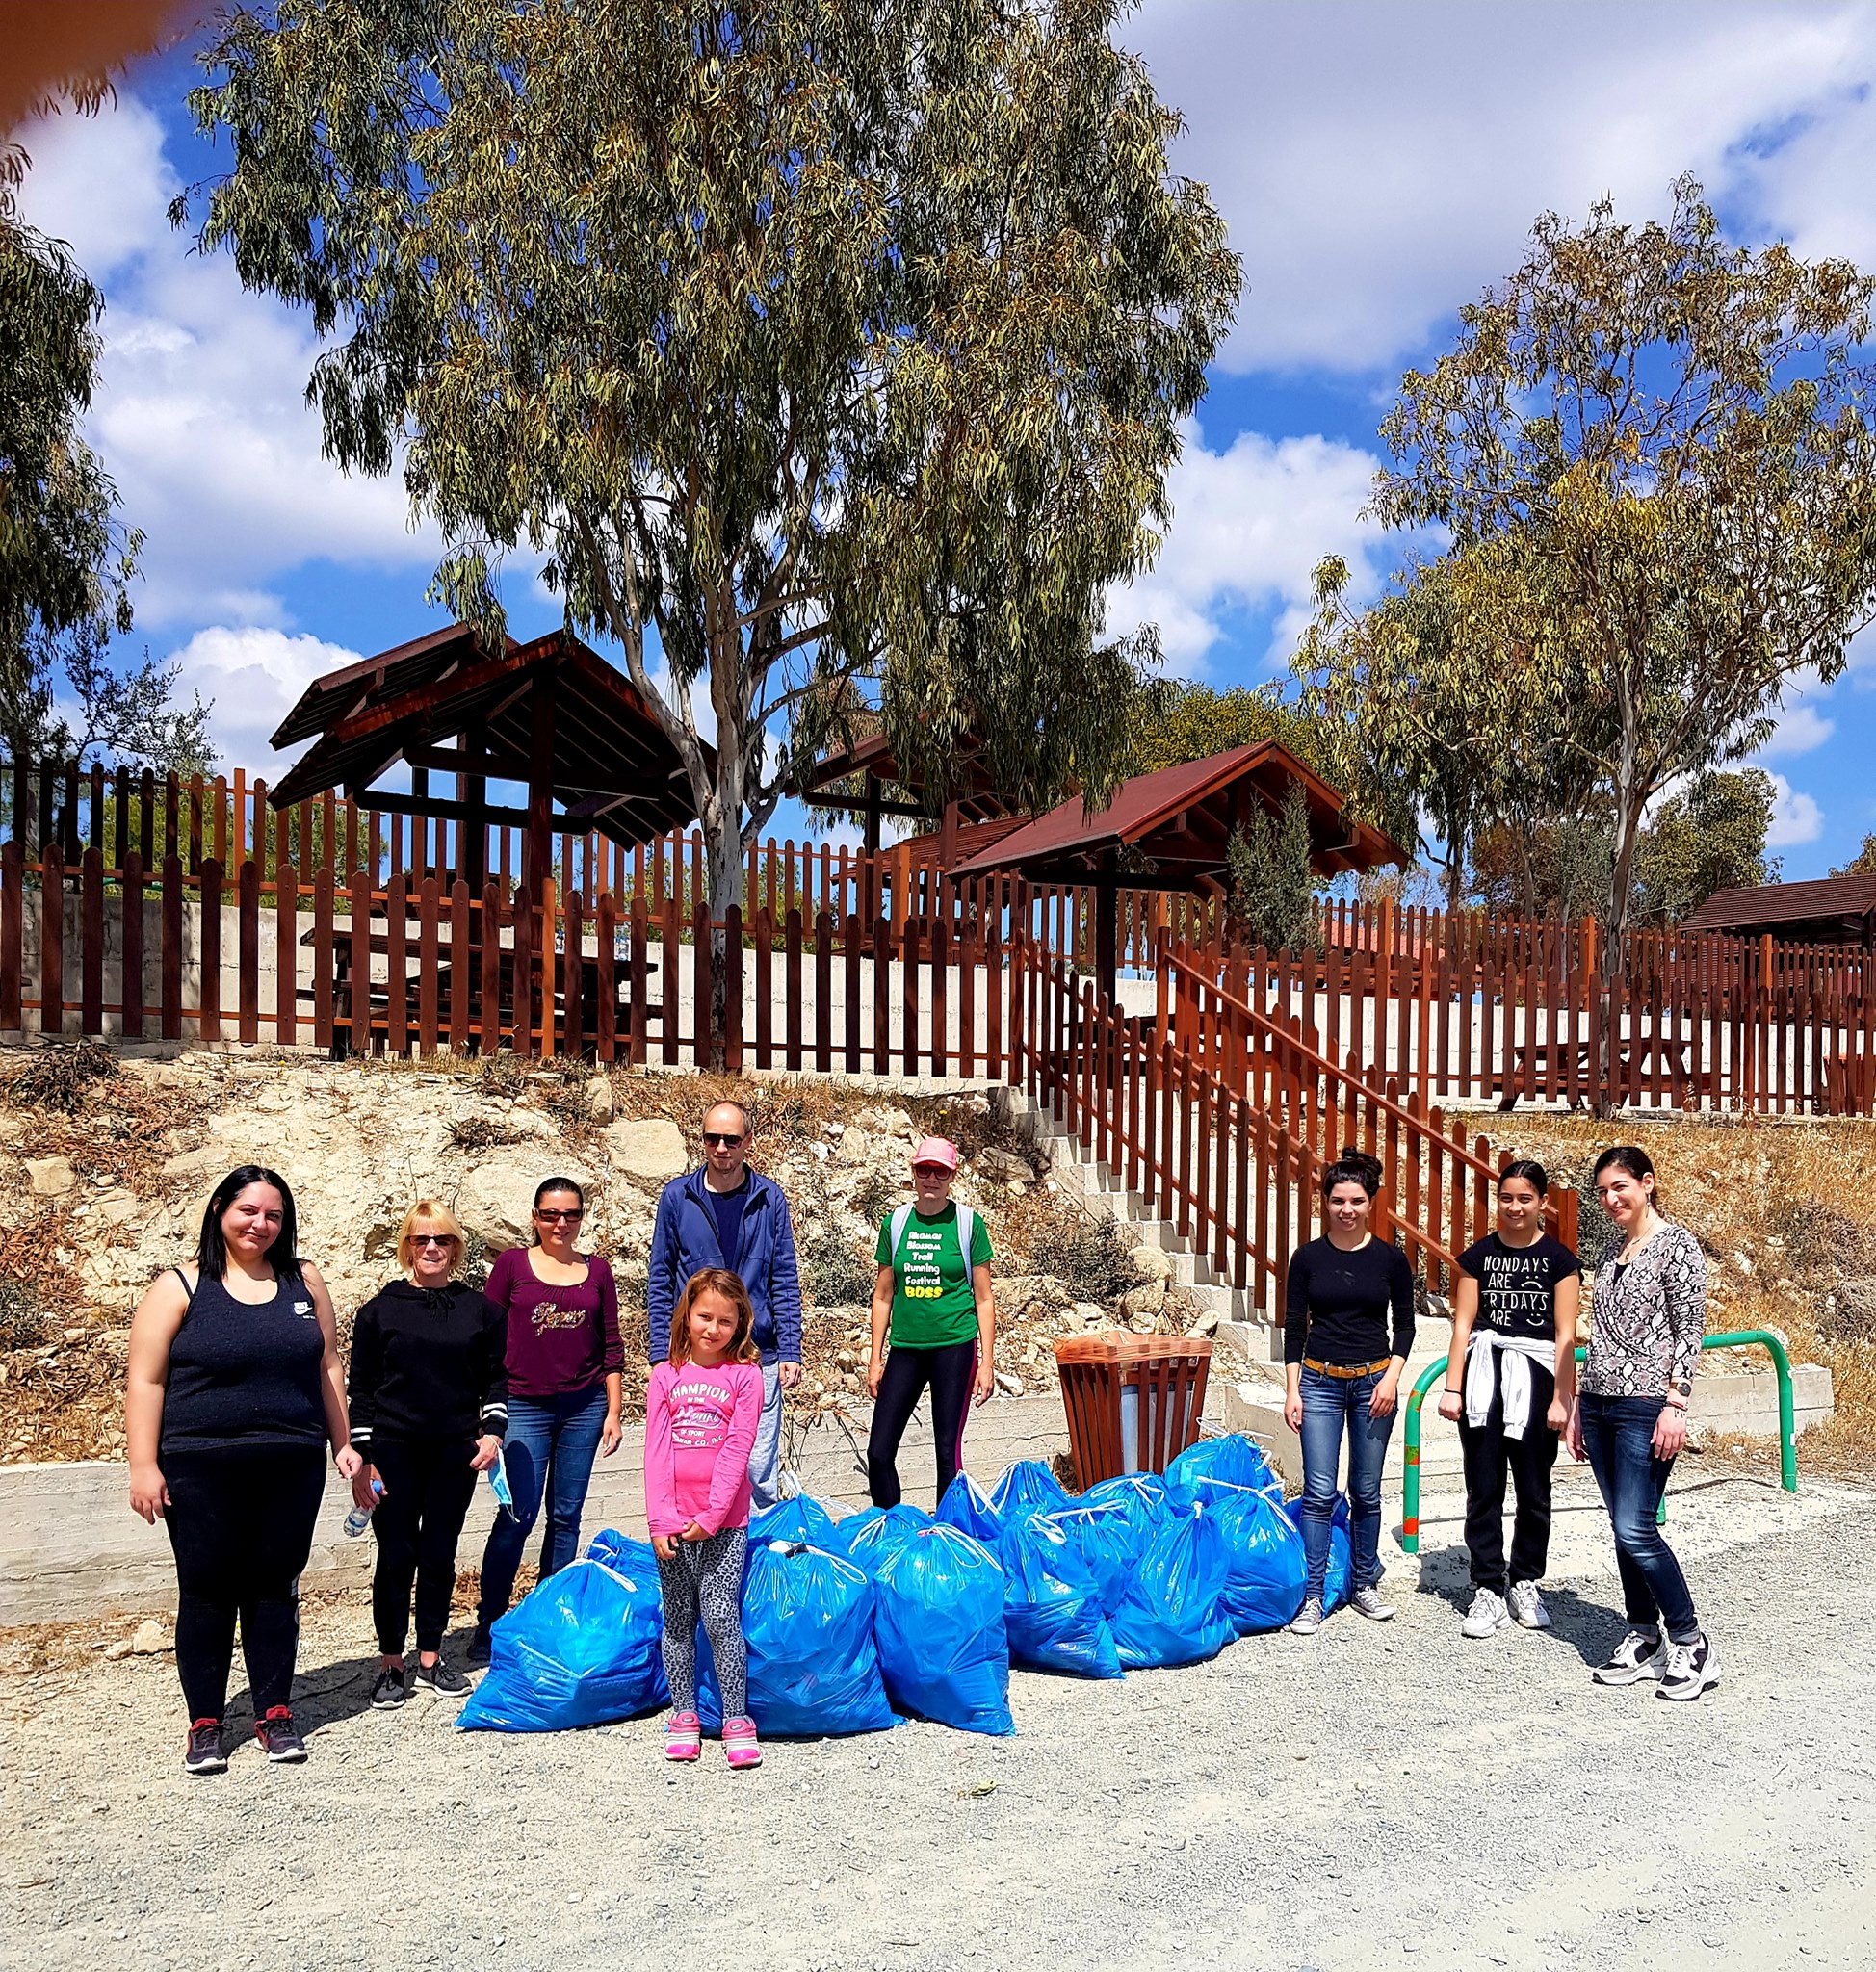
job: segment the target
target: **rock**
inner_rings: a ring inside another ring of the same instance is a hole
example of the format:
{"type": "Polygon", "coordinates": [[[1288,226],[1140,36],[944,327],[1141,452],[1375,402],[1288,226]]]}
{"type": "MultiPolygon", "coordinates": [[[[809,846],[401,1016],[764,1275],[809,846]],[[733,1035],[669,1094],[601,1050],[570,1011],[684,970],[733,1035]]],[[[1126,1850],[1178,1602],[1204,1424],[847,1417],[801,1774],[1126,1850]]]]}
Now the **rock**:
{"type": "Polygon", "coordinates": [[[1134,1280],[1143,1285],[1155,1283],[1165,1284],[1171,1280],[1173,1273],[1173,1258],[1163,1248],[1151,1245],[1142,1245],[1133,1249],[1129,1258],[1134,1280]]]}
{"type": "Polygon", "coordinates": [[[872,1156],[873,1148],[872,1140],[864,1129],[857,1127],[849,1127],[845,1129],[836,1146],[836,1161],[845,1166],[858,1166],[866,1164],[872,1156]]]}
{"type": "Polygon", "coordinates": [[[587,1115],[596,1122],[611,1123],[614,1115],[615,1104],[611,1081],[605,1076],[596,1076],[586,1083],[584,1101],[587,1115]]]}
{"type": "Polygon", "coordinates": [[[65,1156],[56,1155],[38,1158],[30,1157],[23,1160],[33,1195],[47,1198],[64,1196],[73,1189],[76,1180],[71,1164],[65,1156]]]}
{"type": "Polygon", "coordinates": [[[97,1336],[96,1344],[116,1370],[121,1371],[127,1364],[131,1329],[126,1326],[105,1331],[97,1336]]]}
{"type": "Polygon", "coordinates": [[[979,1150],[971,1161],[980,1175],[1005,1181],[1012,1179],[1029,1180],[1034,1175],[1028,1160],[1000,1146],[990,1145],[979,1150]]]}
{"type": "Polygon", "coordinates": [[[529,1241],[532,1235],[532,1213],[534,1190],[544,1173],[505,1161],[483,1164],[467,1176],[456,1202],[456,1209],[466,1230],[481,1238],[492,1254],[529,1241]]]}
{"type": "Polygon", "coordinates": [[[1145,1283],[1128,1290],[1120,1297],[1119,1310],[1126,1317],[1156,1316],[1164,1306],[1166,1295],[1166,1282],[1161,1280],[1145,1283]]]}
{"type": "Polygon", "coordinates": [[[1008,1181],[1006,1189],[1011,1197],[1021,1197],[1027,1194],[1030,1187],[1028,1181],[1021,1179],[1012,1179],[1008,1181]]]}
{"type": "Polygon", "coordinates": [[[1738,1271],[1751,1278],[1755,1270],[1753,1262],[1744,1252],[1735,1252],[1733,1256],[1733,1262],[1738,1271]]]}
{"type": "Polygon", "coordinates": [[[995,1373],[995,1381],[998,1388],[1009,1396],[1019,1396],[1023,1394],[1024,1387],[1020,1378],[1009,1372],[1000,1370],[995,1373]]]}
{"type": "Polygon", "coordinates": [[[130,1642],[131,1652],[138,1655],[156,1655],[167,1651],[170,1646],[169,1632],[159,1619],[153,1617],[145,1620],[137,1629],[130,1642]]]}
{"type": "Polygon", "coordinates": [[[607,1150],[613,1164],[628,1176],[661,1181],[682,1175],[690,1164],[681,1129],[669,1119],[623,1119],[609,1125],[604,1133],[607,1150]]]}
{"type": "Polygon", "coordinates": [[[132,1192],[118,1188],[105,1193],[98,1201],[99,1214],[111,1225],[123,1225],[136,1216],[140,1203],[132,1192]]]}
{"type": "Polygon", "coordinates": [[[1194,1337],[1214,1336],[1219,1326],[1219,1318],[1215,1311],[1201,1310],[1186,1328],[1185,1335],[1194,1337]]]}
{"type": "Polygon", "coordinates": [[[132,1652],[133,1647],[132,1641],[127,1639],[118,1639],[106,1646],[102,1654],[107,1661],[118,1661],[129,1656],[132,1652]]]}
{"type": "Polygon", "coordinates": [[[162,1167],[162,1175],[169,1179],[196,1178],[211,1174],[221,1175],[229,1168],[232,1160],[227,1153],[215,1144],[182,1153],[166,1160],[162,1167]]]}
{"type": "Polygon", "coordinates": [[[1106,1318],[1104,1310],[1098,1304],[1090,1302],[1078,1302],[1073,1304],[1071,1311],[1084,1326],[1099,1327],[1106,1318]]]}

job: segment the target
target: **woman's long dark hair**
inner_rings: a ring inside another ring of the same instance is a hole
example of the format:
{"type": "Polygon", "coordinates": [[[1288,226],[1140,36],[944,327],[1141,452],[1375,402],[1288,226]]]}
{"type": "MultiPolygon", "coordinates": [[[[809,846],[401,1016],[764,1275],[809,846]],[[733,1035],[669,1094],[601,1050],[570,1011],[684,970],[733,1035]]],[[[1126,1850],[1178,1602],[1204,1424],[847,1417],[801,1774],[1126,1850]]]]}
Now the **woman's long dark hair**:
{"type": "Polygon", "coordinates": [[[1324,1168],[1321,1180],[1321,1194],[1325,1203],[1339,1184],[1348,1182],[1359,1183],[1370,1200],[1378,1194],[1382,1184],[1383,1167],[1378,1158],[1352,1146],[1343,1149],[1340,1156],[1324,1168]]]}
{"type": "Polygon", "coordinates": [[[245,1165],[230,1172],[215,1188],[205,1207],[195,1258],[202,1278],[221,1283],[227,1270],[227,1253],[221,1219],[242,1191],[251,1184],[267,1184],[279,1192],[283,1207],[280,1230],[267,1256],[277,1280],[295,1284],[302,1279],[301,1261],[297,1253],[297,1215],[292,1192],[285,1179],[274,1170],[255,1165],[245,1165]]]}

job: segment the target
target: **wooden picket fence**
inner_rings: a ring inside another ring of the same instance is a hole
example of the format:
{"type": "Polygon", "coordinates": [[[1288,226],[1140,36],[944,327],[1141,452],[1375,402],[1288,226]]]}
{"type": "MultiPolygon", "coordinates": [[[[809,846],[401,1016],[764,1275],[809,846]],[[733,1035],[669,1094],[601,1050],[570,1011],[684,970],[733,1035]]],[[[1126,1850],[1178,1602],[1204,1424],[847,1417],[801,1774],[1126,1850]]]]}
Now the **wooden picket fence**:
{"type": "MultiPolygon", "coordinates": [[[[1458,1253],[1492,1230],[1498,1174],[1508,1159],[1417,1093],[1373,1081],[1351,1055],[1341,1068],[1308,1044],[1296,1023],[1271,1020],[1166,951],[1161,992],[1154,1014],[1130,1016],[1059,957],[1025,936],[1012,950],[1009,1079],[1047,1105],[1127,1187],[1145,1198],[1267,1321],[1283,1322],[1289,1260],[1295,1248],[1321,1229],[1320,1183],[1324,1167],[1351,1144],[1378,1157],[1384,1172],[1374,1230],[1400,1244],[1418,1277],[1450,1293],[1458,1253]]],[[[1546,1202],[1551,1230],[1575,1247],[1580,1205],[1574,1189],[1558,1185],[1546,1202]]]]}

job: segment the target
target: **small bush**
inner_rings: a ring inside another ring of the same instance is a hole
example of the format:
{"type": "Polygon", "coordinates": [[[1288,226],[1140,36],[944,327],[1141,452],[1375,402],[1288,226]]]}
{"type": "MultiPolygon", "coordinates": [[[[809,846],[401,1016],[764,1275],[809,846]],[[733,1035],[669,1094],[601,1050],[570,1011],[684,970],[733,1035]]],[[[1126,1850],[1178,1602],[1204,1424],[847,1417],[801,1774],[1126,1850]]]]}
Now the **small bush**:
{"type": "Polygon", "coordinates": [[[529,1073],[527,1065],[508,1049],[500,1049],[495,1053],[482,1057],[476,1077],[481,1087],[489,1094],[517,1100],[528,1086],[529,1073]]]}
{"type": "Polygon", "coordinates": [[[20,1282],[0,1281],[0,1351],[32,1348],[43,1342],[46,1332],[45,1319],[32,1286],[20,1282]]]}
{"type": "Polygon", "coordinates": [[[1135,1282],[1130,1250],[1114,1221],[1105,1215],[1059,1218],[1030,1237],[1029,1258],[1033,1272],[1062,1280],[1077,1300],[1106,1304],[1127,1290],[1135,1282]]]}
{"type": "Polygon", "coordinates": [[[485,1242],[481,1234],[465,1228],[463,1249],[457,1276],[468,1285],[479,1290],[485,1285],[491,1270],[491,1264],[485,1242]]]}
{"type": "Polygon", "coordinates": [[[57,1044],[38,1050],[12,1080],[9,1093],[15,1104],[74,1114],[82,1105],[91,1083],[115,1077],[118,1070],[110,1051],[94,1039],[85,1038],[73,1044],[57,1044]]]}
{"type": "Polygon", "coordinates": [[[509,1126],[497,1120],[477,1116],[455,1119],[449,1126],[448,1134],[455,1145],[463,1150],[473,1152],[515,1142],[518,1134],[509,1126]]]}
{"type": "Polygon", "coordinates": [[[813,1306],[845,1307],[870,1301],[878,1269],[857,1252],[830,1224],[802,1243],[798,1256],[806,1300],[813,1306]]]}
{"type": "Polygon", "coordinates": [[[855,1185],[851,1198],[852,1208],[856,1215],[876,1227],[903,1200],[905,1193],[901,1183],[885,1172],[873,1168],[855,1185]]]}

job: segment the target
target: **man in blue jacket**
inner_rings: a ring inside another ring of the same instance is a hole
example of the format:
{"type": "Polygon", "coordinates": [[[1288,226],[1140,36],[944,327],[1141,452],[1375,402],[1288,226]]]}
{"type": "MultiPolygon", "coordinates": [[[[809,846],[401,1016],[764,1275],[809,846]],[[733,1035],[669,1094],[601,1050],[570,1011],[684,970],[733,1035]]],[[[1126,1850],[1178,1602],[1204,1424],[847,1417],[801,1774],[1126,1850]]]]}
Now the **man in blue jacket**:
{"type": "Polygon", "coordinates": [[[797,1266],[788,1204],[778,1185],[747,1165],[753,1131],[747,1111],[734,1101],[714,1104],[703,1120],[704,1167],[670,1181],[660,1195],[650,1251],[648,1295],[651,1362],[668,1360],[672,1309],[690,1276],[703,1267],[725,1267],[740,1276],[754,1307],[753,1339],[761,1352],[765,1403],[750,1464],[753,1507],[767,1507],[779,1497],[782,1395],[800,1376],[801,1318],[797,1266]]]}

